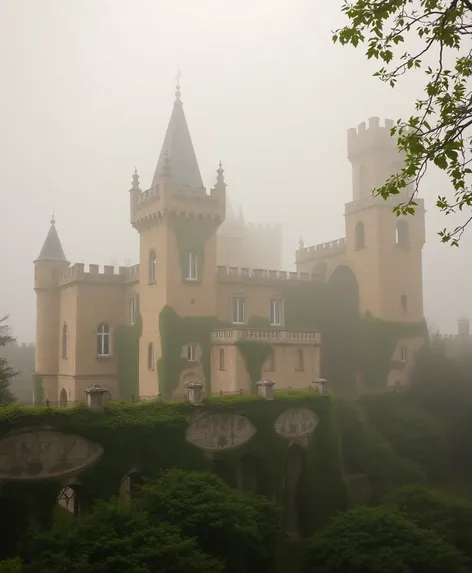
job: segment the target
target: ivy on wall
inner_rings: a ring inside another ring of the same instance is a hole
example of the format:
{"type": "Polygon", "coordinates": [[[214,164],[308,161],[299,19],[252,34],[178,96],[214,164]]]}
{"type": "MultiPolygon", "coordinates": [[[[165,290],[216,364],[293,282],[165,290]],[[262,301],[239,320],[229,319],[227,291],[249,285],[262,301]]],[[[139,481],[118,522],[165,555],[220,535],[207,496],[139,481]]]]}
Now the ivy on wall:
{"type": "Polygon", "coordinates": [[[197,256],[197,280],[192,282],[192,284],[199,284],[203,276],[205,260],[205,246],[208,240],[214,236],[216,228],[215,222],[210,219],[206,220],[201,218],[173,216],[170,220],[171,227],[175,234],[182,275],[182,279],[185,280],[188,252],[193,250],[197,256]]]}
{"type": "Polygon", "coordinates": [[[170,306],[165,306],[159,316],[159,331],[161,343],[161,357],[157,362],[157,368],[160,392],[164,398],[169,398],[178,386],[182,370],[192,365],[186,358],[181,357],[182,347],[192,343],[199,345],[201,353],[201,363],[207,386],[207,390],[211,393],[211,331],[225,325],[214,316],[182,317],[170,306]]]}
{"type": "Polygon", "coordinates": [[[238,349],[245,362],[246,367],[249,377],[251,386],[251,390],[254,394],[257,390],[257,384],[261,379],[261,375],[263,366],[268,357],[274,352],[271,344],[267,342],[259,341],[242,340],[237,342],[238,349]]]}
{"type": "MultiPolygon", "coordinates": [[[[185,402],[147,402],[138,404],[124,403],[109,403],[99,413],[84,406],[72,408],[30,408],[11,406],[0,409],[0,439],[12,430],[46,425],[63,432],[76,433],[104,447],[104,454],[100,460],[80,474],[80,481],[88,500],[106,499],[119,493],[123,480],[132,467],[138,467],[144,477],[155,476],[159,471],[174,467],[190,470],[211,471],[215,469],[215,461],[206,456],[204,451],[188,443],[185,438],[189,416],[195,413],[195,406],[185,402]]],[[[208,398],[199,412],[235,413],[248,417],[258,432],[248,442],[233,450],[215,452],[216,457],[227,469],[228,480],[233,486],[238,483],[242,460],[254,459],[260,493],[284,503],[285,464],[290,442],[277,435],[274,425],[279,415],[289,408],[310,408],[320,419],[313,438],[304,451],[305,462],[299,490],[303,532],[307,534],[338,511],[347,508],[348,496],[343,471],[333,400],[331,396],[321,396],[314,392],[295,392],[286,394],[280,393],[274,400],[268,401],[258,396],[208,398]]],[[[36,513],[41,523],[48,525],[53,518],[56,501],[61,485],[58,480],[40,480],[22,484],[12,483],[2,489],[0,500],[15,499],[13,506],[17,515],[36,513]],[[43,495],[44,486],[49,494],[43,495]]]]}
{"type": "Polygon", "coordinates": [[[142,332],[142,319],[140,311],[139,295],[136,298],[136,317],[134,325],[122,325],[116,328],[114,335],[115,340],[114,343],[117,360],[118,388],[119,396],[121,400],[133,401],[139,397],[139,343],[142,332]]]}

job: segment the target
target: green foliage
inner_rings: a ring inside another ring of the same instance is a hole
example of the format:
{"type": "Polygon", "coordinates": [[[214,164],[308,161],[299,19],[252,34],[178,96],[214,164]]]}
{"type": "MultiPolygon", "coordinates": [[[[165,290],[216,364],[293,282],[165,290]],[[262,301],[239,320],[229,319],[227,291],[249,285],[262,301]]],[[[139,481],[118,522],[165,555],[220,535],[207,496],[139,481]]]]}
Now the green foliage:
{"type": "Polygon", "coordinates": [[[181,356],[182,346],[192,343],[199,344],[201,352],[201,362],[206,382],[208,386],[207,390],[211,392],[211,331],[220,327],[222,323],[216,317],[210,316],[188,317],[181,317],[170,306],[165,306],[159,316],[159,326],[161,345],[161,357],[157,363],[160,393],[164,398],[169,397],[178,386],[182,370],[189,366],[189,361],[181,356]]]}
{"type": "Polygon", "coordinates": [[[254,394],[257,390],[257,382],[261,380],[261,374],[264,363],[273,352],[272,345],[269,343],[261,341],[242,340],[237,342],[237,346],[240,353],[244,360],[251,384],[251,390],[254,394]]]}
{"type": "MultiPolygon", "coordinates": [[[[5,358],[0,357],[0,405],[3,405],[11,403],[15,401],[14,395],[11,391],[10,386],[12,381],[18,373],[10,366],[5,358]]],[[[10,343],[14,342],[14,339],[10,335],[9,327],[6,323],[8,316],[0,318],[0,347],[3,347],[10,343]]]]}
{"type": "Polygon", "coordinates": [[[164,573],[219,573],[223,571],[221,564],[216,560],[202,553],[193,539],[184,538],[178,528],[163,522],[157,522],[149,519],[145,513],[136,511],[133,506],[124,506],[113,501],[98,505],[91,514],[72,523],[67,529],[61,528],[33,539],[26,551],[24,573],[114,573],[154,573],[158,571],[164,573]]]}
{"type": "Polygon", "coordinates": [[[22,561],[18,558],[12,558],[0,562],[0,573],[22,573],[22,561]]]}
{"type": "Polygon", "coordinates": [[[116,328],[114,337],[115,343],[115,351],[117,358],[118,386],[120,399],[130,401],[134,401],[139,395],[139,343],[142,332],[142,318],[139,309],[139,295],[136,299],[136,319],[134,325],[121,325],[116,328]]]}
{"type": "Polygon", "coordinates": [[[205,246],[208,240],[214,236],[216,230],[214,222],[210,220],[206,221],[200,218],[174,216],[171,220],[171,226],[175,235],[178,249],[183,282],[185,280],[185,276],[189,251],[194,251],[197,256],[197,281],[188,281],[188,284],[200,284],[204,273],[205,255],[205,246]]]}
{"type": "MultiPolygon", "coordinates": [[[[397,195],[404,190],[409,182],[413,180],[414,192],[410,200],[399,204],[394,210],[399,214],[413,214],[417,205],[415,200],[420,182],[429,165],[434,165],[446,172],[454,190],[453,199],[439,195],[436,205],[445,215],[472,207],[471,174],[469,153],[472,143],[472,115],[470,81],[472,74],[472,55],[469,48],[472,32],[472,3],[468,0],[420,0],[416,3],[406,0],[387,2],[383,0],[345,0],[342,10],[349,20],[348,25],[334,33],[333,41],[356,46],[367,43],[366,55],[368,59],[381,60],[385,65],[374,75],[394,87],[400,77],[412,70],[423,69],[426,82],[423,95],[416,100],[416,113],[406,121],[399,120],[392,130],[392,135],[398,134],[398,148],[406,153],[405,165],[401,172],[390,177],[376,192],[384,198],[397,195]],[[434,52],[435,65],[426,65],[425,60],[434,52]]],[[[456,246],[465,227],[472,218],[468,215],[463,224],[451,230],[444,229],[439,233],[441,240],[456,246]]]]}
{"type": "Polygon", "coordinates": [[[458,572],[463,570],[464,561],[460,553],[433,531],[420,528],[397,513],[385,508],[376,508],[360,507],[351,510],[333,519],[326,529],[317,534],[310,540],[306,556],[306,572],[327,573],[407,573],[431,573],[458,572]]]}
{"type": "Polygon", "coordinates": [[[429,415],[416,405],[412,405],[404,394],[388,392],[387,393],[366,395],[362,397],[361,403],[367,420],[388,442],[397,455],[421,466],[431,478],[439,478],[446,470],[446,450],[444,440],[444,429],[437,419],[429,415]]]}
{"type": "Polygon", "coordinates": [[[464,553],[470,560],[472,556],[472,504],[466,500],[448,496],[442,493],[424,487],[414,486],[407,486],[395,492],[391,497],[388,505],[393,507],[398,512],[421,528],[434,530],[439,535],[464,553]]]}
{"type": "Polygon", "coordinates": [[[142,487],[136,499],[137,507],[146,512],[155,520],[162,520],[179,527],[185,537],[194,538],[205,553],[217,557],[224,563],[225,569],[228,573],[236,573],[255,570],[260,571],[270,571],[276,536],[281,524],[279,513],[274,503],[261,496],[232,489],[215,475],[173,469],[155,481],[149,482],[142,487]]]}

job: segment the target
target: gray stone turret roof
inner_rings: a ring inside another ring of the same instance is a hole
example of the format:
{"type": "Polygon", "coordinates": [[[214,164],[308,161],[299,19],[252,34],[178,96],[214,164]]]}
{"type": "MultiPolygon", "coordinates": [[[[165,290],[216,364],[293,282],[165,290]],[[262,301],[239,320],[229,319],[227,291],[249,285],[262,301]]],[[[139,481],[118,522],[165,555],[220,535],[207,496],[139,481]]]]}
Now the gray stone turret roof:
{"type": "Polygon", "coordinates": [[[65,256],[57,231],[55,226],[55,222],[54,217],[51,221],[51,225],[44,243],[40,253],[38,257],[37,261],[45,260],[54,261],[61,261],[68,262],[65,256]]]}
{"type": "Polygon", "coordinates": [[[155,186],[159,183],[159,179],[162,174],[167,154],[169,160],[174,184],[178,187],[185,185],[195,188],[203,187],[203,184],[197,160],[180,97],[181,93],[178,85],[173,109],[153,179],[152,185],[155,186]]]}

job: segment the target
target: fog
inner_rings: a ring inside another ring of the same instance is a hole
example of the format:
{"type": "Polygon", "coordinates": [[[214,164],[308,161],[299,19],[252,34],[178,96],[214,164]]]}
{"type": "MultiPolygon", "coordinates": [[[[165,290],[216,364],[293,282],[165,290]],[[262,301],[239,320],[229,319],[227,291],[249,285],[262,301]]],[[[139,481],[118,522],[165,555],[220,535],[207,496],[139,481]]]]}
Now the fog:
{"type": "MultiPolygon", "coordinates": [[[[57,227],[66,255],[71,262],[129,264],[138,262],[138,234],[129,226],[129,191],[134,166],[138,167],[142,190],[150,185],[173,104],[177,66],[182,69],[181,87],[184,107],[205,186],[213,186],[219,159],[223,164],[232,206],[242,205],[247,220],[264,223],[279,222],[284,226],[284,267],[292,269],[299,236],[307,245],[344,237],[343,204],[351,199],[351,173],[346,150],[346,130],[373,116],[396,118],[409,115],[422,84],[421,76],[411,76],[394,90],[372,77],[376,64],[366,61],[362,51],[332,45],[331,30],[342,25],[341,1],[291,0],[240,0],[233,3],[211,0],[4,0],[0,1],[0,179],[1,185],[0,314],[10,314],[14,333],[22,342],[35,340],[35,296],[33,290],[33,263],[45,238],[54,207],[57,227]]],[[[424,251],[424,284],[425,314],[432,327],[455,333],[457,317],[472,315],[471,227],[458,250],[441,244],[436,233],[450,222],[434,208],[435,197],[449,186],[445,176],[432,170],[423,182],[422,195],[426,201],[427,242],[424,251]]]]}

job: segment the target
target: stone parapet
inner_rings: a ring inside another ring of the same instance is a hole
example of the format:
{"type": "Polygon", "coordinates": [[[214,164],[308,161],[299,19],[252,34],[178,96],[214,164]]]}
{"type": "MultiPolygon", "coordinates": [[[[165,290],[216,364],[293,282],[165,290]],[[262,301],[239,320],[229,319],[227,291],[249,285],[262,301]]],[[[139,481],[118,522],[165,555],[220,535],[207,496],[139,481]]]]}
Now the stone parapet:
{"type": "Polygon", "coordinates": [[[233,328],[221,329],[212,331],[211,336],[211,342],[214,344],[235,344],[242,341],[267,342],[273,344],[283,344],[306,345],[317,346],[321,344],[321,333],[317,331],[295,331],[289,330],[267,329],[233,328]]]}
{"type": "Polygon", "coordinates": [[[300,281],[308,281],[313,280],[308,273],[303,273],[288,271],[284,271],[260,269],[254,269],[234,267],[218,266],[217,269],[217,280],[220,282],[238,282],[277,281],[291,282],[300,281]]]}
{"type": "Polygon", "coordinates": [[[344,237],[340,239],[334,240],[300,249],[296,251],[296,261],[297,263],[316,258],[322,258],[333,255],[344,253],[346,249],[346,242],[344,237]]]}
{"type": "Polygon", "coordinates": [[[116,284],[139,281],[139,265],[135,265],[131,267],[115,267],[111,265],[104,265],[102,270],[98,264],[89,264],[87,271],[84,263],[77,263],[72,265],[63,273],[59,277],[58,282],[58,286],[62,286],[78,282],[116,284]]]}

